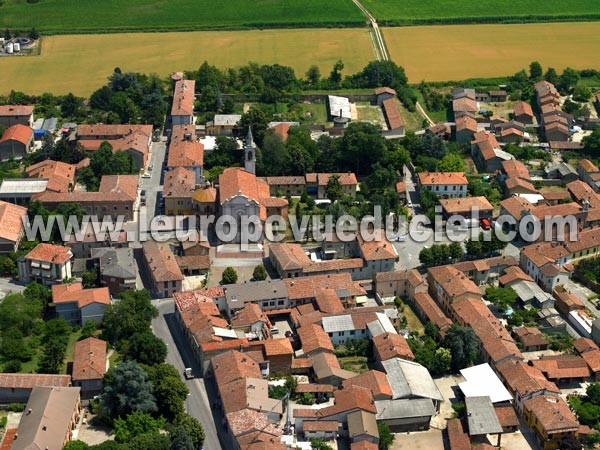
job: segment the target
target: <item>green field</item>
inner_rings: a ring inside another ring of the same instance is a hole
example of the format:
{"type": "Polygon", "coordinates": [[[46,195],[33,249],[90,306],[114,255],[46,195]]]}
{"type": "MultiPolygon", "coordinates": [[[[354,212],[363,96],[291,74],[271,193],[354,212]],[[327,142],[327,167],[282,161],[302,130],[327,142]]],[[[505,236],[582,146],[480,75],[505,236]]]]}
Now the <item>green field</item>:
{"type": "Polygon", "coordinates": [[[463,0],[459,1],[449,0],[362,0],[362,4],[378,19],[381,25],[405,25],[410,24],[486,22],[492,23],[505,22],[534,21],[556,21],[581,19],[596,20],[600,19],[600,3],[596,0],[546,0],[542,2],[538,0],[523,0],[518,2],[511,0],[463,0]]]}
{"type": "Polygon", "coordinates": [[[88,95],[104,84],[115,67],[119,67],[124,71],[155,73],[165,77],[174,71],[195,70],[205,61],[222,68],[238,67],[252,61],[262,64],[277,63],[293,67],[298,77],[302,77],[308,68],[314,64],[319,66],[322,74],[328,74],[335,62],[342,58],[345,65],[344,74],[356,73],[374,58],[367,28],[315,29],[296,29],[237,31],[214,31],[76,35],[51,36],[43,38],[41,56],[6,57],[0,58],[0,93],[5,94],[13,89],[32,94],[40,94],[46,92],[61,94],[72,92],[77,95],[88,95]]]}
{"type": "Polygon", "coordinates": [[[313,26],[331,24],[364,24],[364,17],[351,0],[168,0],[41,0],[37,3],[29,3],[25,0],[5,0],[0,2],[0,28],[27,29],[34,27],[41,31],[64,33],[83,32],[87,31],[102,32],[133,30],[159,31],[164,30],[207,29],[254,27],[313,26]]]}

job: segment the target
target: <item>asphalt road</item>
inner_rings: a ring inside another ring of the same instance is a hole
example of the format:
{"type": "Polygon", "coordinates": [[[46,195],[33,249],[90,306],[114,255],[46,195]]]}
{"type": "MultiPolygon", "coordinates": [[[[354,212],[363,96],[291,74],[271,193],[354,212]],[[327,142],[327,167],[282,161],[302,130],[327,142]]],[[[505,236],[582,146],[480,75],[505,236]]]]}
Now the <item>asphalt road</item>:
{"type": "Polygon", "coordinates": [[[191,349],[183,337],[174,316],[174,303],[172,299],[161,299],[153,302],[159,311],[159,316],[152,321],[153,333],[167,344],[168,352],[166,362],[173,365],[179,371],[183,378],[183,372],[186,367],[191,367],[196,378],[189,380],[184,380],[190,392],[186,401],[186,408],[189,414],[198,419],[203,427],[206,435],[204,450],[223,450],[219,440],[216,423],[222,428],[218,431],[224,436],[225,431],[220,424],[220,420],[215,421],[210,398],[214,398],[215,389],[212,384],[199,377],[201,372],[191,349]]]}

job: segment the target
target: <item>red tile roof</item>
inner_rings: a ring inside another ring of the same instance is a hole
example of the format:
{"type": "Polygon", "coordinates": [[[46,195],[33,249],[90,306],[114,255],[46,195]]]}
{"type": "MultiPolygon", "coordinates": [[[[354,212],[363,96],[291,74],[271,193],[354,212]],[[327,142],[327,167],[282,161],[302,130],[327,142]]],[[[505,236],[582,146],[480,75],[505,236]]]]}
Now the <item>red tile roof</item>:
{"type": "Polygon", "coordinates": [[[106,342],[97,338],[92,337],[79,341],[75,345],[73,364],[72,377],[73,381],[101,379],[106,372],[106,342]]]}
{"type": "Polygon", "coordinates": [[[74,183],[75,173],[76,166],[58,161],[49,160],[49,159],[30,166],[26,169],[26,173],[29,178],[44,178],[48,179],[48,184],[46,189],[58,192],[67,192],[74,183]]]}
{"type": "Polygon", "coordinates": [[[525,409],[530,411],[539,422],[547,434],[578,429],[579,423],[567,404],[562,398],[555,396],[541,395],[524,401],[524,405],[525,409]]]}
{"type": "Polygon", "coordinates": [[[95,288],[91,289],[83,289],[82,283],[78,282],[62,284],[52,285],[52,300],[54,304],[77,302],[79,310],[84,307],[93,303],[97,303],[106,305],[110,305],[110,293],[108,287],[95,288]]]}
{"type": "Polygon", "coordinates": [[[528,103],[520,101],[513,103],[514,115],[517,116],[526,115],[532,117],[534,116],[532,108],[528,103]]]}
{"type": "Polygon", "coordinates": [[[167,167],[195,167],[203,165],[204,147],[202,143],[196,140],[195,133],[195,125],[173,125],[169,146],[169,150],[167,162],[167,167]]]}
{"type": "Polygon", "coordinates": [[[302,344],[302,348],[305,354],[307,354],[320,349],[333,352],[334,348],[328,335],[321,326],[314,324],[307,325],[304,325],[297,330],[298,335],[302,344]]]}
{"type": "Polygon", "coordinates": [[[316,294],[315,298],[318,308],[322,313],[331,314],[339,313],[344,311],[344,308],[339,298],[334,289],[319,289],[316,294]]]}
{"type": "Polygon", "coordinates": [[[433,322],[441,332],[443,336],[446,329],[450,328],[452,326],[452,322],[443,312],[435,302],[429,293],[424,292],[414,294],[414,301],[429,321],[433,322]]]}
{"type": "Polygon", "coordinates": [[[388,125],[390,130],[394,130],[400,128],[404,126],[404,124],[398,108],[397,100],[394,98],[390,98],[383,100],[382,105],[383,110],[387,120],[388,125]]]}
{"type": "Polygon", "coordinates": [[[468,435],[460,419],[451,419],[447,421],[447,430],[450,447],[450,450],[471,450],[471,443],[468,435]]]}
{"type": "Polygon", "coordinates": [[[0,117],[30,116],[34,110],[34,105],[0,105],[0,117]]]}
{"type": "Polygon", "coordinates": [[[557,355],[545,356],[541,359],[529,362],[535,367],[539,369],[550,379],[558,379],[587,378],[591,375],[588,367],[585,361],[579,355],[557,355]]]}
{"type": "Polygon", "coordinates": [[[173,102],[171,112],[171,116],[189,116],[193,115],[195,95],[195,80],[178,80],[175,85],[173,97],[173,102]]]}
{"type": "Polygon", "coordinates": [[[196,182],[196,176],[195,172],[183,167],[176,167],[175,169],[168,171],[165,176],[163,188],[163,198],[191,198],[195,190],[196,182]]]}
{"type": "Polygon", "coordinates": [[[71,377],[67,375],[39,374],[2,373],[0,373],[0,388],[9,389],[31,389],[38,386],[53,387],[67,387],[71,385],[71,377]]]}
{"type": "Polygon", "coordinates": [[[419,183],[426,186],[435,185],[468,185],[468,181],[464,173],[465,172],[421,172],[417,174],[419,179],[419,183]]]}
{"type": "Polygon", "coordinates": [[[414,360],[414,355],[404,337],[395,333],[384,333],[372,338],[373,345],[380,360],[383,361],[396,357],[403,359],[414,360]]]}
{"type": "Polygon", "coordinates": [[[357,386],[371,390],[373,397],[377,399],[392,398],[393,394],[392,389],[389,383],[386,375],[382,372],[375,370],[370,370],[358,376],[343,381],[343,388],[346,389],[352,386],[357,386]]]}
{"type": "Polygon", "coordinates": [[[160,283],[170,281],[182,281],[184,277],[177,263],[175,256],[168,247],[155,241],[149,241],[144,244],[143,248],[144,256],[150,272],[150,274],[155,283],[160,283]]]}
{"type": "Polygon", "coordinates": [[[214,371],[215,379],[222,393],[225,387],[230,383],[237,380],[247,378],[263,378],[258,364],[254,360],[245,354],[238,351],[233,350],[213,357],[211,363],[214,371]]]}
{"type": "Polygon", "coordinates": [[[600,350],[600,348],[590,339],[582,337],[573,341],[573,345],[576,351],[580,354],[590,351],[596,351],[600,350]]]}
{"type": "Polygon", "coordinates": [[[252,325],[258,322],[262,322],[270,325],[270,321],[259,305],[255,303],[247,302],[243,308],[235,312],[230,321],[233,328],[242,327],[247,327],[252,325]]]}
{"type": "Polygon", "coordinates": [[[472,209],[485,212],[486,211],[493,211],[493,207],[489,202],[486,197],[480,196],[476,197],[456,198],[440,199],[439,203],[442,207],[444,212],[449,215],[456,214],[462,214],[471,213],[472,209]]]}
{"type": "Polygon", "coordinates": [[[23,229],[23,219],[27,214],[27,208],[2,201],[0,201],[0,238],[7,241],[16,243],[22,235],[23,229]]]}
{"type": "Polygon", "coordinates": [[[62,264],[69,260],[73,257],[70,248],[62,246],[45,243],[41,243],[26,255],[26,259],[51,263],[56,264],[62,264]]]}
{"type": "Polygon", "coordinates": [[[284,280],[287,288],[290,300],[295,300],[315,298],[319,289],[328,288],[336,290],[341,289],[348,289],[350,296],[366,295],[366,291],[357,283],[353,282],[350,273],[341,273],[337,274],[316,275],[284,280]]]}
{"type": "Polygon", "coordinates": [[[24,125],[17,124],[8,128],[4,133],[0,139],[0,144],[8,141],[13,140],[23,144],[24,145],[28,145],[32,141],[33,135],[33,129],[24,125]]]}

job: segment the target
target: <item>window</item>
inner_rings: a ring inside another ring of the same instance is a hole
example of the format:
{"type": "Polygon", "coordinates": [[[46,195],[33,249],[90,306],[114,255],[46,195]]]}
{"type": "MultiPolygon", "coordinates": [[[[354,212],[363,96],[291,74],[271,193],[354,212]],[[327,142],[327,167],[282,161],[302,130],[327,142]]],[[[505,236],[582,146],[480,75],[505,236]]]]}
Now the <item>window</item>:
{"type": "Polygon", "coordinates": [[[174,289],[177,285],[177,282],[176,281],[172,281],[172,286],[174,289]]]}
{"type": "Polygon", "coordinates": [[[278,303],[279,306],[284,305],[284,300],[279,300],[278,303]]]}

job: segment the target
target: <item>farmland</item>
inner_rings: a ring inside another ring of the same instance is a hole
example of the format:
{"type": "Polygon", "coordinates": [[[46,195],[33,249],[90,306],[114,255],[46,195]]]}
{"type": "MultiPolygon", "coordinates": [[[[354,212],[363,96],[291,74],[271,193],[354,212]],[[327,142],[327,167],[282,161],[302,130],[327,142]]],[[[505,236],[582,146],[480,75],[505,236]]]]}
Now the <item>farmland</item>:
{"type": "Polygon", "coordinates": [[[465,0],[458,2],[451,0],[402,0],[361,0],[363,4],[379,21],[381,26],[392,25],[451,23],[463,23],[482,22],[493,23],[527,21],[527,22],[544,21],[579,20],[583,19],[594,20],[600,19],[600,10],[597,0],[546,0],[542,3],[538,0],[523,0],[518,2],[506,0],[465,0]]]}
{"type": "Polygon", "coordinates": [[[223,68],[240,66],[250,61],[261,63],[277,63],[293,67],[299,77],[313,64],[319,65],[324,75],[329,73],[334,63],[341,58],[345,62],[344,74],[356,73],[374,57],[367,29],[301,29],[287,30],[196,32],[111,34],[50,36],[43,39],[41,56],[0,58],[0,90],[2,94],[12,89],[34,94],[49,92],[60,94],[72,92],[78,95],[88,95],[106,82],[106,78],[118,65],[122,70],[157,74],[165,76],[174,71],[197,69],[204,60],[223,68]]]}
{"type": "Polygon", "coordinates": [[[29,29],[35,26],[40,31],[58,33],[131,31],[136,30],[154,31],[259,27],[316,26],[320,25],[347,24],[359,25],[364,22],[364,17],[351,0],[314,0],[292,1],[268,0],[224,0],[218,1],[202,0],[104,0],[99,2],[90,0],[40,0],[36,3],[30,3],[25,0],[5,0],[0,3],[0,28],[29,29]]]}
{"type": "Polygon", "coordinates": [[[600,22],[584,22],[576,24],[570,23],[499,25],[461,25],[408,27],[383,29],[391,59],[405,68],[410,82],[417,83],[422,80],[431,81],[460,80],[477,77],[493,77],[513,74],[525,67],[533,60],[538,60],[545,66],[555,67],[559,71],[568,66],[578,69],[591,68],[599,68],[598,57],[600,53],[600,22]]]}

